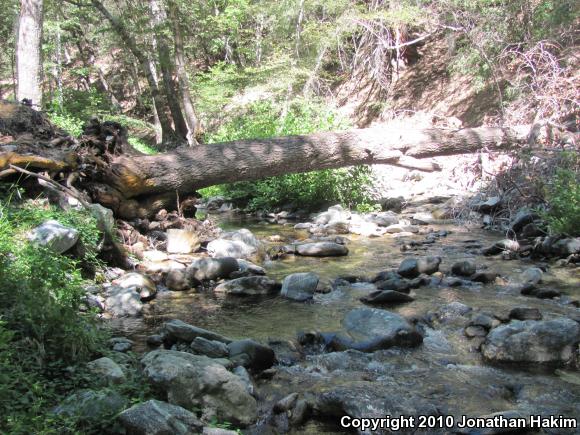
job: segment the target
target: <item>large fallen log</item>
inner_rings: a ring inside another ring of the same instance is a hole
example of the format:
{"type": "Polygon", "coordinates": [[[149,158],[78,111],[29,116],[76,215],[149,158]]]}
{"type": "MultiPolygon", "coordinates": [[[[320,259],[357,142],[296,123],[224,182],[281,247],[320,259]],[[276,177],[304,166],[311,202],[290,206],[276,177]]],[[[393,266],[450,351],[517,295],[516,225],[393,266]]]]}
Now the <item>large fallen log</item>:
{"type": "Polygon", "coordinates": [[[191,148],[186,147],[162,154],[147,157],[130,148],[126,136],[126,130],[117,124],[91,121],[80,140],[57,140],[45,136],[50,127],[32,108],[20,106],[15,110],[6,103],[0,102],[0,178],[12,176],[15,170],[10,165],[46,171],[59,181],[86,193],[92,200],[112,209],[120,218],[150,217],[162,208],[179,209],[183,201],[187,203],[197,189],[223,183],[254,180],[272,176],[364,164],[388,164],[431,171],[437,169],[436,165],[421,159],[425,158],[507,148],[526,142],[529,127],[514,128],[483,127],[453,131],[440,129],[408,130],[388,126],[334,133],[326,133],[255,140],[243,140],[219,144],[203,145],[191,148]],[[24,124],[41,127],[31,133],[15,128],[24,124]],[[26,123],[27,117],[35,121],[26,123]]]}
{"type": "Polygon", "coordinates": [[[110,172],[110,182],[126,198],[176,191],[185,194],[204,187],[230,182],[254,180],[272,176],[364,164],[386,164],[431,170],[436,168],[423,166],[417,161],[421,158],[468,153],[484,149],[495,150],[526,142],[527,130],[490,127],[484,127],[454,131],[437,129],[415,130],[402,130],[398,128],[379,127],[375,128],[352,130],[340,133],[326,133],[255,140],[245,140],[178,149],[172,152],[151,156],[130,157],[120,156],[113,161],[110,172]]]}

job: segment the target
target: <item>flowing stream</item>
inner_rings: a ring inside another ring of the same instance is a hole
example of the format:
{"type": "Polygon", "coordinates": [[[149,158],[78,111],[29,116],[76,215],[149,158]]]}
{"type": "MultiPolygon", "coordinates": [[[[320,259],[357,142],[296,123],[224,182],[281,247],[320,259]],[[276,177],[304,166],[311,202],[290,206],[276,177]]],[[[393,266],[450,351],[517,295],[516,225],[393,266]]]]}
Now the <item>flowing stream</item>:
{"type": "MultiPolygon", "coordinates": [[[[412,349],[392,349],[369,354],[354,355],[341,352],[340,357],[324,354],[307,357],[307,362],[283,369],[276,384],[261,383],[263,404],[278,399],[286,393],[299,390],[322,391],[339,386],[356,389],[361,380],[361,373],[370,372],[384,383],[393,370],[398,372],[397,389],[402,383],[432,403],[444,397],[443,409],[457,409],[475,416],[516,407],[523,401],[533,408],[536,402],[545,404],[544,412],[568,413],[568,417],[578,417],[578,400],[580,396],[580,374],[565,370],[534,370],[524,367],[491,367],[484,363],[473,342],[464,335],[462,326],[444,325],[436,329],[426,328],[424,342],[420,347],[412,349]],[[492,385],[523,385],[526,391],[495,391],[492,385]],[[330,372],[341,373],[340,377],[323,375],[330,372]]],[[[450,234],[414,252],[401,252],[402,239],[387,236],[375,238],[348,235],[349,256],[336,258],[317,258],[293,256],[264,263],[268,276],[280,280],[293,272],[314,272],[327,282],[346,275],[371,277],[378,272],[395,268],[409,255],[425,255],[440,256],[443,260],[439,270],[448,271],[456,260],[473,259],[479,268],[500,273],[503,283],[462,287],[427,286],[411,291],[416,301],[387,308],[409,318],[420,318],[446,304],[458,302],[491,314],[507,313],[512,307],[521,306],[539,308],[545,320],[561,316],[578,319],[580,310],[566,301],[580,299],[580,276],[577,269],[550,267],[544,277],[544,285],[559,289],[565,296],[559,300],[543,300],[520,295],[521,274],[526,268],[539,265],[530,261],[514,260],[508,261],[481,256],[476,248],[493,244],[502,236],[478,229],[452,225],[432,226],[435,231],[446,230],[450,234]]],[[[372,286],[367,283],[340,286],[325,294],[316,294],[312,302],[298,303],[275,296],[254,298],[226,297],[192,291],[180,292],[161,292],[142,319],[116,319],[115,326],[138,343],[137,350],[146,351],[145,337],[153,333],[166,319],[177,319],[234,338],[252,338],[263,342],[295,340],[299,331],[335,331],[340,329],[343,316],[351,309],[363,306],[359,298],[368,293],[372,286]]],[[[228,219],[219,224],[226,230],[247,228],[264,241],[272,234],[292,240],[306,239],[308,235],[305,231],[294,230],[292,225],[280,225],[228,219]]],[[[321,423],[312,422],[296,433],[320,433],[333,431],[321,423]]],[[[424,240],[424,235],[416,235],[403,241],[424,240]]]]}

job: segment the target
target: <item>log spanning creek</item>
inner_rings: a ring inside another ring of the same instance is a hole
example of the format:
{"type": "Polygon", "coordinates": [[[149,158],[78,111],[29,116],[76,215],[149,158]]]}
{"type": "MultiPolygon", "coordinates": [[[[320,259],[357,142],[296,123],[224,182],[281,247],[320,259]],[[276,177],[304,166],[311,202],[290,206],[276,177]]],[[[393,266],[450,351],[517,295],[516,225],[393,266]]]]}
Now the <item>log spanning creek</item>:
{"type": "MultiPolygon", "coordinates": [[[[389,234],[373,237],[351,234],[340,235],[349,255],[322,257],[295,255],[268,256],[257,264],[264,269],[267,277],[279,282],[294,273],[315,273],[320,281],[312,298],[302,302],[282,296],[279,289],[268,294],[241,295],[213,291],[210,286],[182,291],[161,290],[139,317],[110,319],[115,330],[135,342],[134,351],[146,353],[152,349],[146,338],[162,329],[165,322],[176,319],[233,340],[252,339],[275,350],[276,365],[264,371],[250,371],[253,393],[258,405],[258,420],[243,431],[249,433],[448,433],[479,434],[518,430],[522,433],[580,433],[580,374],[578,367],[580,277],[579,268],[499,255],[485,257],[481,250],[501,240],[502,234],[451,224],[422,225],[419,231],[399,237],[389,234]],[[403,271],[406,259],[441,258],[431,271],[428,260],[417,273],[403,271]],[[522,294],[522,289],[532,280],[543,293],[522,294]]],[[[264,246],[264,252],[281,252],[277,248],[312,238],[307,229],[294,229],[294,223],[278,224],[222,216],[217,218],[223,231],[250,230],[264,246]]]]}

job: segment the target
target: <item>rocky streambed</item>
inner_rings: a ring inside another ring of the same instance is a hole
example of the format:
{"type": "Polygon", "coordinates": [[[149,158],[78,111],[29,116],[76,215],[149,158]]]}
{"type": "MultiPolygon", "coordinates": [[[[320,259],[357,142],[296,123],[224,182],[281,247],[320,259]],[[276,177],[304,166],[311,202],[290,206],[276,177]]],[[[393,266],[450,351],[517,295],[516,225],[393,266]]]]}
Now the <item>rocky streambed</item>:
{"type": "MultiPolygon", "coordinates": [[[[435,426],[402,428],[398,433],[501,433],[497,430],[458,428],[462,417],[500,416],[527,418],[532,415],[580,418],[580,376],[578,370],[580,331],[580,275],[574,262],[577,239],[542,241],[529,249],[564,252],[563,261],[548,256],[531,258],[521,253],[528,248],[523,238],[517,247],[501,240],[501,234],[452,224],[418,212],[411,216],[381,213],[358,217],[335,207],[305,223],[286,222],[288,216],[273,216],[274,224],[264,220],[222,219],[220,224],[226,233],[200,244],[170,236],[162,250],[145,250],[136,272],[109,271],[112,282],[92,291],[116,330],[123,337],[110,344],[121,356],[131,349],[130,358],[139,360],[138,373],[152,386],[157,399],[121,412],[119,421],[131,433],[198,433],[211,422],[228,422],[248,433],[341,433],[340,417],[444,417],[435,426]],[[194,245],[197,253],[169,253],[168,244],[194,245]]],[[[116,382],[123,382],[124,356],[116,361],[94,362],[95,370],[116,382]]],[[[578,430],[559,427],[528,428],[523,433],[574,433],[578,430]]]]}

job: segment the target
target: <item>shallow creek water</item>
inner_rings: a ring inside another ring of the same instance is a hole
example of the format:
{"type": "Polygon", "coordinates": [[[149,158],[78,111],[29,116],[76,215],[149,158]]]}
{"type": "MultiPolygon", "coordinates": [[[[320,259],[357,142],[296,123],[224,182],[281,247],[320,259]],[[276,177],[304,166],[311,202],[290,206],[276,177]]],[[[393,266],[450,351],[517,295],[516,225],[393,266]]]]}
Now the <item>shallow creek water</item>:
{"type": "MultiPolygon", "coordinates": [[[[544,370],[540,371],[522,367],[490,367],[483,362],[479,353],[460,327],[446,325],[436,329],[426,328],[424,344],[414,349],[381,351],[371,355],[354,355],[352,360],[343,352],[337,360],[331,353],[307,357],[306,361],[280,370],[276,382],[261,384],[262,404],[265,409],[285,394],[295,391],[319,392],[342,387],[354,390],[369,387],[411,390],[424,400],[452,413],[467,413],[473,416],[509,409],[562,413],[569,417],[580,418],[580,376],[579,372],[544,370]],[[370,372],[372,382],[367,382],[370,372]]],[[[456,260],[473,259],[478,266],[500,274],[504,281],[503,285],[478,285],[467,287],[424,287],[411,291],[416,301],[387,308],[407,317],[420,317],[446,304],[457,301],[487,313],[506,313],[515,306],[538,307],[546,320],[560,315],[578,319],[580,309],[558,300],[543,300],[519,295],[520,273],[535,263],[528,261],[507,261],[480,256],[472,246],[477,243],[487,246],[501,238],[501,234],[495,234],[475,228],[447,225],[430,227],[437,231],[448,230],[450,235],[417,251],[400,252],[401,241],[424,240],[424,234],[402,239],[389,237],[371,238],[349,235],[349,256],[337,258],[311,258],[294,256],[264,263],[268,276],[280,280],[293,272],[315,272],[324,280],[330,281],[342,275],[372,276],[378,272],[395,268],[408,256],[436,255],[444,259],[439,270],[448,271],[456,260]]],[[[185,292],[167,292],[159,294],[143,318],[116,320],[114,326],[138,343],[137,350],[146,351],[145,337],[151,334],[166,320],[175,318],[234,338],[252,338],[263,342],[295,339],[298,331],[340,331],[342,317],[351,309],[362,306],[359,298],[368,293],[373,285],[361,283],[338,288],[327,294],[317,294],[311,303],[297,303],[277,296],[256,298],[222,297],[207,293],[185,292]]],[[[309,235],[304,231],[295,231],[292,226],[228,220],[219,224],[226,230],[248,228],[261,239],[276,234],[292,239],[305,239],[309,235]]],[[[577,269],[551,267],[544,277],[545,285],[555,287],[566,295],[564,299],[580,299],[580,275],[577,269]]],[[[313,421],[295,433],[332,433],[333,429],[313,421]]]]}

